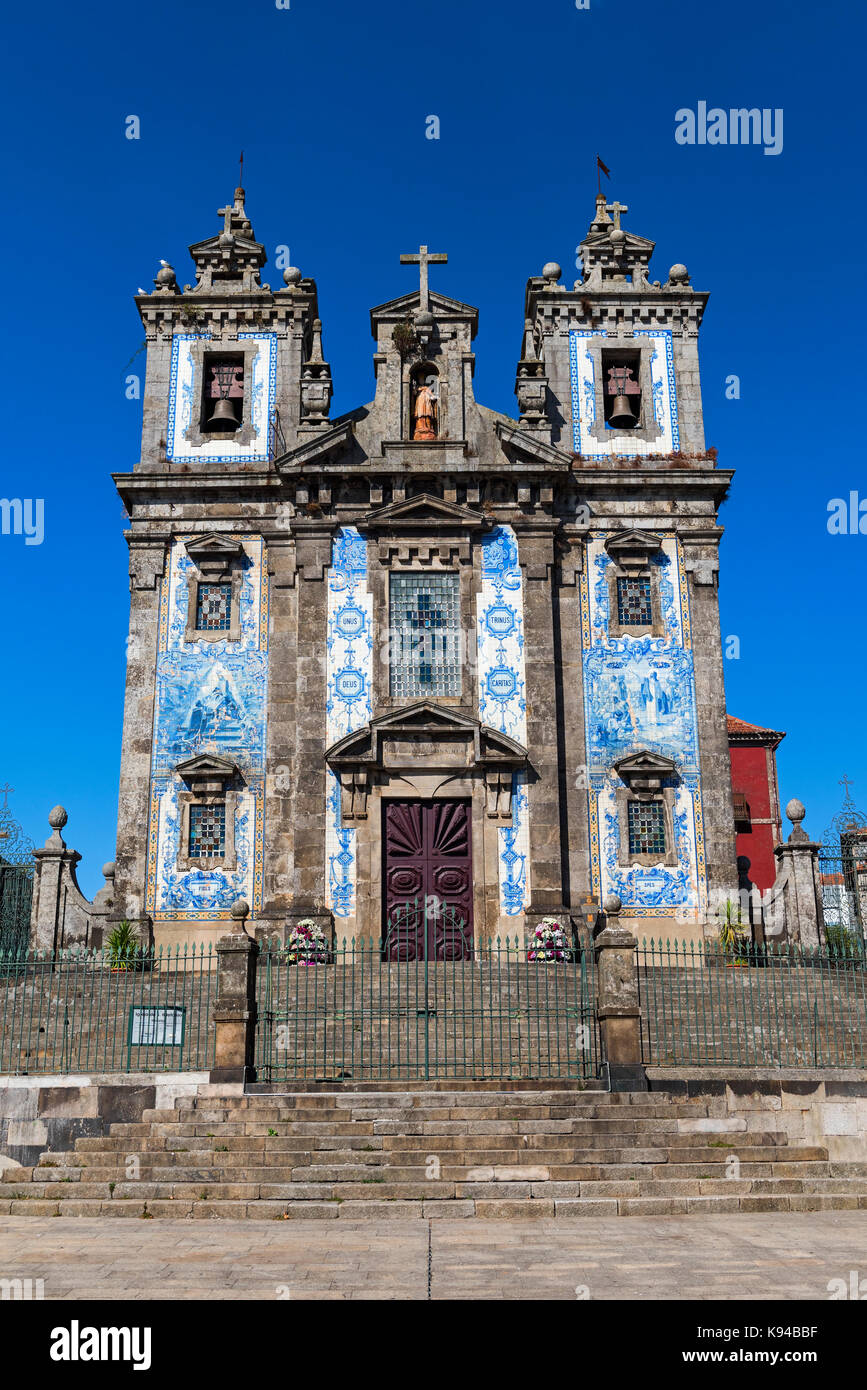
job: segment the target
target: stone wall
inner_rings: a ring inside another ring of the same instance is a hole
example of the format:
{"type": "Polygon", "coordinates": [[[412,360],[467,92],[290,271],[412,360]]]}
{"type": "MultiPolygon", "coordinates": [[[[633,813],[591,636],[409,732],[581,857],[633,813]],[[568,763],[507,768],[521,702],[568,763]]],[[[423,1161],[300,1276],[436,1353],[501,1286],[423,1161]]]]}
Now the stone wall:
{"type": "Polygon", "coordinates": [[[176,1097],[196,1094],[199,1086],[207,1081],[207,1073],[169,1074],[156,1077],[153,1073],[107,1074],[94,1073],[86,1075],[31,1077],[3,1077],[0,1081],[0,1170],[18,1165],[33,1166],[43,1151],[61,1152],[72,1148],[76,1138],[85,1136],[98,1137],[108,1134],[110,1125],[117,1122],[139,1122],[146,1108],[172,1108],[176,1097]]]}

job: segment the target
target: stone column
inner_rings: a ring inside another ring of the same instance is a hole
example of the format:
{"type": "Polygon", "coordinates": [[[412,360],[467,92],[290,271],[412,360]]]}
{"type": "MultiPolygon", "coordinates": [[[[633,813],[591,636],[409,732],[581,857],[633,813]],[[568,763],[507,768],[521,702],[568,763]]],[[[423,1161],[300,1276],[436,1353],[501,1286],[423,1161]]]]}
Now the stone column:
{"type": "Polygon", "coordinates": [[[614,1091],[648,1090],[646,1074],[642,1059],[636,941],[630,932],[618,924],[622,901],[615,895],[609,895],[604,902],[606,925],[594,942],[597,977],[597,1014],[600,1025],[604,1067],[607,1071],[610,1088],[614,1091]]]}
{"type": "Polygon", "coordinates": [[[564,884],[560,804],[560,731],[558,725],[557,669],[555,660],[554,563],[554,533],[557,523],[549,517],[514,522],[524,580],[524,612],[527,739],[531,772],[528,786],[531,908],[527,918],[528,927],[539,915],[564,911],[564,884]]]}
{"type": "Polygon", "coordinates": [[[217,992],[214,1014],[215,1036],[215,1065],[210,1074],[211,1083],[242,1083],[255,1080],[255,1040],[257,1013],[256,998],[256,964],[260,948],[246,932],[246,920],[249,914],[249,905],[243,900],[238,900],[232,905],[233,931],[217,942],[218,971],[217,992]]]}
{"type": "Polygon", "coordinates": [[[146,906],[151,759],[156,676],[154,663],[157,650],[161,586],[166,560],[165,541],[140,540],[129,532],[131,601],[127,650],[127,672],[122,741],[117,834],[115,916],[119,919],[126,917],[136,925],[143,940],[150,940],[151,928],[146,906]]]}
{"type": "Polygon", "coordinates": [[[818,855],[821,845],[810,840],[801,825],[806,813],[803,803],[793,798],[786,807],[786,814],[793,826],[787,842],[774,850],[778,865],[777,877],[772,889],[766,931],[772,943],[781,943],[784,939],[810,950],[820,949],[824,938],[824,918],[818,855]]]}

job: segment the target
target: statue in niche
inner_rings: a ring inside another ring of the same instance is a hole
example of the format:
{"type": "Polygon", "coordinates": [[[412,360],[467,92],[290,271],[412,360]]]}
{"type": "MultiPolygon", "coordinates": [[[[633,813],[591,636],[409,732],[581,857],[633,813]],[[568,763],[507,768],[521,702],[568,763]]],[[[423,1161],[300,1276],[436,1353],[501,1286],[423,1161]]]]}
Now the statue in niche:
{"type": "Polygon", "coordinates": [[[412,440],[432,440],[438,437],[438,379],[435,373],[417,376],[413,380],[412,416],[412,440]]]}

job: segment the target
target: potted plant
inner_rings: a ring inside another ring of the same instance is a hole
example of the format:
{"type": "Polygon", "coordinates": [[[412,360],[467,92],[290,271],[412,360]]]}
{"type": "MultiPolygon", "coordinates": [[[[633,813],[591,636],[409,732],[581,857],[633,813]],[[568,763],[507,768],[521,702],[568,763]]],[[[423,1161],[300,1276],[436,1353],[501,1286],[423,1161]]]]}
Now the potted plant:
{"type": "Polygon", "coordinates": [[[565,929],[555,917],[544,917],[536,927],[527,950],[527,962],[551,962],[568,960],[570,955],[570,947],[565,929]]]}
{"type": "Polygon", "coordinates": [[[727,900],[725,907],[725,919],[720,926],[718,941],[721,952],[725,958],[725,964],[729,967],[743,967],[748,965],[747,946],[746,936],[742,926],[742,918],[740,905],[737,906],[736,913],[731,900],[727,900]]]}
{"type": "Polygon", "coordinates": [[[110,967],[113,972],[128,971],[134,967],[140,952],[140,944],[134,928],[129,920],[125,919],[118,923],[108,936],[107,943],[110,967]]]}
{"type": "Polygon", "coordinates": [[[304,966],[327,963],[329,952],[328,944],[324,933],[312,918],[301,919],[293,928],[286,943],[285,953],[288,964],[304,966]]]}

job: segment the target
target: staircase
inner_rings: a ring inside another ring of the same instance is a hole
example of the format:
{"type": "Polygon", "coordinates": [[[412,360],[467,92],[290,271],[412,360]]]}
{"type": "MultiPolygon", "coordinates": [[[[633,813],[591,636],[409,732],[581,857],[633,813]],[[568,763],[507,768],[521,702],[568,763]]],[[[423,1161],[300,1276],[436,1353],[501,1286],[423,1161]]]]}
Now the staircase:
{"type": "Polygon", "coordinates": [[[497,1083],[420,1083],[389,1088],[373,1084],[280,1095],[224,1095],[219,1087],[203,1087],[199,1097],[179,1099],[173,1110],[145,1110],[141,1123],[114,1123],[108,1136],[79,1138],[72,1152],[42,1154],[37,1168],[6,1169],[0,1176],[0,1214],[182,1218],[385,1218],[472,1217],[500,1218],[613,1216],[867,1208],[867,1162],[830,1162],[826,1148],[792,1144],[771,1113],[763,1131],[747,1129],[745,1119],[726,1114],[722,1097],[685,1101],[662,1093],[610,1093],[581,1089],[580,1083],[518,1083],[513,1091],[497,1083]]]}

